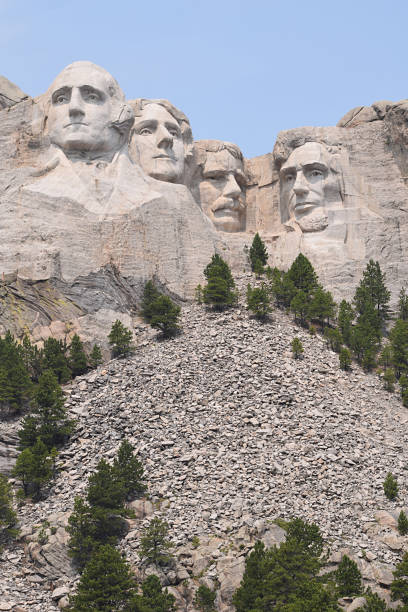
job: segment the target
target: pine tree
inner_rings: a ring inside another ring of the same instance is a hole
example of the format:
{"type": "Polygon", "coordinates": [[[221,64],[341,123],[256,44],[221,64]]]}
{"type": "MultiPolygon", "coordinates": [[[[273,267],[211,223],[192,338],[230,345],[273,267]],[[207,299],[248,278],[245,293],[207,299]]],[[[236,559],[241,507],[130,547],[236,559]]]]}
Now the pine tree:
{"type": "Polygon", "coordinates": [[[300,358],[300,357],[304,351],[303,346],[301,342],[298,337],[296,337],[292,340],[291,347],[293,356],[295,359],[300,358]]]}
{"type": "Polygon", "coordinates": [[[154,518],[150,522],[148,526],[144,531],[140,541],[140,547],[139,554],[140,558],[148,563],[152,563],[157,566],[161,565],[165,565],[169,563],[172,557],[170,550],[173,546],[173,544],[168,538],[168,524],[164,521],[158,518],[154,518]]]}
{"type": "Polygon", "coordinates": [[[7,412],[16,413],[21,412],[24,407],[30,404],[32,392],[32,383],[24,360],[22,347],[18,345],[11,333],[7,332],[4,338],[0,338],[0,412],[7,412]]]}
{"type": "Polygon", "coordinates": [[[231,290],[235,288],[235,283],[229,266],[221,257],[219,254],[213,255],[210,263],[206,267],[204,271],[204,275],[207,281],[211,278],[215,277],[224,279],[226,282],[227,288],[231,290]]]}
{"type": "Polygon", "coordinates": [[[300,253],[292,264],[287,274],[288,280],[292,281],[296,288],[303,291],[307,297],[317,289],[318,285],[318,277],[310,261],[301,253],[300,253]]]}
{"type": "Polygon", "coordinates": [[[109,344],[112,348],[113,356],[125,356],[129,354],[132,350],[132,346],[131,344],[133,335],[131,330],[126,327],[120,320],[116,320],[113,324],[110,332],[108,336],[108,340],[109,344]]]}
{"type": "Polygon", "coordinates": [[[363,606],[356,609],[355,612],[391,612],[391,610],[387,605],[385,601],[379,597],[377,593],[374,592],[368,587],[364,594],[366,602],[363,606]]]}
{"type": "Polygon", "coordinates": [[[298,290],[296,294],[291,301],[290,306],[291,311],[295,314],[295,318],[298,318],[302,326],[306,324],[306,319],[308,315],[309,306],[309,302],[306,294],[302,290],[298,290]]]}
{"type": "Polygon", "coordinates": [[[328,346],[335,352],[339,353],[342,347],[342,335],[339,329],[334,328],[325,327],[324,332],[324,337],[326,338],[328,346]]]}
{"type": "MultiPolygon", "coordinates": [[[[94,551],[100,544],[97,538],[98,528],[97,522],[93,508],[89,505],[80,497],[76,497],[74,503],[74,509],[68,520],[68,526],[66,529],[70,536],[68,544],[68,553],[79,568],[83,568],[91,558],[94,551]]],[[[114,538],[112,544],[116,544],[116,538],[114,538]]]]}
{"type": "Polygon", "coordinates": [[[122,482],[124,486],[126,496],[132,498],[139,494],[145,492],[147,488],[145,483],[143,482],[145,478],[143,467],[141,463],[134,454],[134,450],[131,444],[126,439],[121,443],[117,456],[114,460],[113,467],[113,471],[116,479],[122,482]]]}
{"type": "Polygon", "coordinates": [[[15,535],[16,531],[13,528],[17,521],[17,515],[13,508],[13,497],[11,485],[10,485],[6,476],[0,474],[0,544],[6,537],[15,535]]]}
{"type": "Polygon", "coordinates": [[[337,585],[338,593],[340,597],[349,597],[358,595],[362,593],[362,579],[361,574],[356,563],[346,555],[344,555],[335,573],[335,578],[337,585]]]}
{"type": "Polygon", "coordinates": [[[193,604],[196,608],[202,612],[216,612],[215,604],[216,592],[210,589],[204,585],[201,585],[196,592],[193,604]]]}
{"type": "Polygon", "coordinates": [[[350,345],[360,365],[366,359],[366,365],[373,362],[375,366],[375,357],[379,349],[381,340],[381,325],[378,314],[374,309],[371,303],[367,304],[363,314],[358,317],[357,324],[353,327],[350,341],[350,345]]]}
{"type": "Polygon", "coordinates": [[[145,283],[143,294],[141,308],[141,313],[144,320],[149,324],[152,316],[151,310],[151,306],[162,294],[158,290],[151,279],[145,283]]]}
{"type": "Polygon", "coordinates": [[[387,343],[383,348],[381,352],[379,357],[378,362],[384,369],[384,371],[392,365],[393,357],[393,353],[391,344],[387,343]]]}
{"type": "Polygon", "coordinates": [[[18,433],[20,440],[20,448],[25,448],[32,447],[38,437],[42,440],[49,450],[55,446],[59,446],[65,442],[72,432],[74,425],[72,420],[68,419],[64,405],[65,399],[63,392],[57,381],[57,378],[51,370],[47,370],[40,376],[38,385],[35,392],[32,413],[23,420],[22,427],[18,433]]]}
{"type": "Polygon", "coordinates": [[[400,291],[399,297],[398,308],[398,318],[402,320],[408,320],[408,294],[407,296],[404,286],[400,291]]]}
{"type": "Polygon", "coordinates": [[[264,283],[262,283],[261,287],[257,287],[253,288],[248,284],[247,289],[247,307],[255,316],[258,320],[264,321],[267,317],[271,310],[269,293],[264,283]]]}
{"type": "Polygon", "coordinates": [[[325,319],[328,326],[331,319],[335,318],[336,310],[336,305],[330,291],[324,291],[322,287],[318,286],[312,295],[308,310],[308,315],[310,319],[318,319],[322,327],[325,319]]]}
{"type": "Polygon", "coordinates": [[[132,599],[130,605],[131,612],[176,612],[175,601],[175,597],[168,592],[167,588],[162,589],[159,579],[156,575],[150,575],[142,582],[142,595],[136,594],[132,599]]]}
{"type": "Polygon", "coordinates": [[[408,519],[404,511],[401,510],[401,511],[398,517],[398,531],[400,535],[407,535],[408,533],[408,519]]]}
{"type": "Polygon", "coordinates": [[[398,378],[404,373],[408,373],[408,321],[405,321],[398,319],[391,330],[389,336],[392,354],[392,364],[396,372],[398,378]]]}
{"type": "Polygon", "coordinates": [[[352,361],[350,350],[345,347],[344,347],[340,350],[339,357],[339,362],[340,368],[346,371],[350,370],[352,361]]]}
{"type": "Polygon", "coordinates": [[[352,323],[354,319],[354,311],[351,305],[346,300],[342,300],[339,307],[338,318],[338,325],[343,337],[343,342],[348,346],[350,346],[352,331],[352,323]]]}
{"type": "Polygon", "coordinates": [[[214,255],[211,261],[204,270],[204,274],[207,279],[207,283],[203,290],[203,298],[205,303],[212,305],[214,309],[220,311],[236,303],[237,298],[237,294],[234,290],[235,284],[228,264],[218,255],[214,255]]]}
{"type": "Polygon", "coordinates": [[[52,463],[47,448],[39,437],[32,448],[27,448],[22,451],[17,458],[16,464],[12,471],[12,476],[20,480],[23,486],[24,494],[27,495],[32,491],[34,500],[38,500],[41,495],[41,489],[52,479],[52,463]]]}
{"type": "Polygon", "coordinates": [[[100,347],[96,344],[94,344],[93,348],[89,356],[89,362],[90,366],[94,369],[98,367],[99,365],[103,363],[103,359],[102,354],[100,347]]]}
{"type": "Polygon", "coordinates": [[[393,392],[395,383],[396,380],[394,371],[390,368],[387,368],[384,373],[383,377],[384,389],[385,389],[390,392],[393,392]]]}
{"type": "Polygon", "coordinates": [[[385,274],[381,272],[380,264],[371,259],[367,265],[363,273],[363,277],[358,287],[357,287],[353,301],[357,312],[361,315],[365,312],[367,305],[371,304],[374,310],[378,313],[380,324],[384,323],[389,317],[389,303],[391,295],[385,284],[385,274]]]}
{"type": "Polygon", "coordinates": [[[195,289],[195,299],[197,303],[197,304],[201,305],[203,302],[203,289],[201,285],[202,284],[198,284],[195,289]]]}
{"type": "Polygon", "coordinates": [[[102,458],[97,465],[96,472],[90,476],[88,480],[87,499],[88,503],[92,506],[97,506],[106,509],[113,510],[120,514],[124,510],[123,506],[126,498],[126,489],[125,484],[118,476],[117,472],[114,467],[110,465],[102,458]]]}
{"type": "Polygon", "coordinates": [[[266,247],[264,243],[260,237],[258,233],[256,233],[252,242],[249,253],[249,257],[251,264],[252,271],[258,271],[258,274],[261,268],[266,265],[268,259],[268,255],[266,247]]]}
{"type": "Polygon", "coordinates": [[[68,360],[66,355],[68,348],[65,341],[59,340],[51,337],[45,340],[43,350],[43,370],[52,370],[57,378],[59,384],[63,384],[67,382],[71,379],[71,371],[69,368],[68,360]]]}
{"type": "Polygon", "coordinates": [[[388,499],[392,501],[395,500],[398,494],[398,484],[396,479],[391,472],[388,472],[388,473],[385,480],[383,484],[384,492],[387,498],[388,499]]]}
{"type": "Polygon", "coordinates": [[[34,344],[32,344],[28,336],[25,334],[21,345],[22,357],[24,361],[27,370],[33,382],[38,382],[39,377],[44,369],[44,351],[40,349],[34,344]]]}
{"type": "MultiPolygon", "coordinates": [[[[408,608],[408,553],[405,553],[401,562],[396,565],[396,569],[393,573],[394,579],[391,585],[391,597],[393,601],[400,599],[408,608]]],[[[405,610],[405,606],[404,608],[401,610],[405,610]]]]}
{"type": "Polygon", "coordinates": [[[135,580],[128,563],[115,548],[108,544],[99,547],[94,553],[84,570],[79,582],[76,595],[71,598],[70,612],[89,612],[93,610],[101,612],[111,612],[115,610],[125,610],[135,593],[135,580]]]}
{"type": "Polygon", "coordinates": [[[180,306],[176,305],[167,295],[160,295],[150,306],[150,324],[152,328],[160,330],[165,338],[174,334],[178,330],[180,329],[179,322],[181,310],[180,306]]]}
{"type": "Polygon", "coordinates": [[[82,342],[77,334],[75,334],[72,339],[69,351],[69,364],[72,372],[72,376],[74,377],[85,373],[88,369],[87,358],[83,346],[82,342]]]}

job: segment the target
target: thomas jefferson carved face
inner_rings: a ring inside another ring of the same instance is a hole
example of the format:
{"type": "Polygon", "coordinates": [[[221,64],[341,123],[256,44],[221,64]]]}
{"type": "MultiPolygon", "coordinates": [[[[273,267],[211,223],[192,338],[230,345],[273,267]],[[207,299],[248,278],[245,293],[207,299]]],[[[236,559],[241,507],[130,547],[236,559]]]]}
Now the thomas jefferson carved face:
{"type": "Polygon", "coordinates": [[[243,229],[245,213],[245,188],[246,182],[242,160],[236,158],[226,149],[206,153],[206,160],[202,170],[202,177],[199,185],[200,199],[203,210],[212,221],[215,227],[219,230],[227,232],[237,232],[243,229]]]}
{"type": "Polygon", "coordinates": [[[118,150],[122,142],[121,132],[113,124],[114,120],[118,118],[118,105],[122,94],[113,78],[101,68],[88,62],[77,62],[64,69],[56,79],[50,89],[51,100],[48,115],[48,130],[51,142],[55,144],[66,152],[75,151],[101,153],[106,153],[118,150]]]}
{"type": "Polygon", "coordinates": [[[288,210],[288,216],[296,221],[303,232],[323,231],[328,225],[327,209],[339,207],[342,203],[338,176],[330,160],[331,155],[322,144],[314,142],[309,142],[294,150],[280,170],[280,176],[281,198],[282,204],[288,210]]]}
{"type": "Polygon", "coordinates": [[[169,182],[181,182],[184,170],[185,149],[180,125],[177,121],[161,104],[149,103],[143,109],[140,116],[136,116],[134,127],[134,140],[140,164],[145,173],[156,179],[169,182]]]}

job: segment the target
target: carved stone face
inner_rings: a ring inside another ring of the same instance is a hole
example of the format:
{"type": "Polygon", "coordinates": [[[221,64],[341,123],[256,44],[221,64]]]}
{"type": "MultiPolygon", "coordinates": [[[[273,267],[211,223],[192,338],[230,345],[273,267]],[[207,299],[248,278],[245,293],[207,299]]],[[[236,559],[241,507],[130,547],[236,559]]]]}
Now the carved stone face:
{"type": "Polygon", "coordinates": [[[161,105],[153,103],[145,105],[141,116],[135,118],[133,139],[137,150],[140,164],[145,173],[156,179],[168,182],[181,182],[184,170],[184,158],[185,152],[181,129],[175,118],[161,105]]]}
{"type": "Polygon", "coordinates": [[[203,210],[211,220],[217,229],[226,232],[237,232],[243,229],[245,214],[245,187],[246,181],[242,161],[234,157],[227,149],[215,152],[207,152],[206,161],[202,171],[202,178],[199,185],[200,199],[203,210]]]}
{"type": "Polygon", "coordinates": [[[282,207],[287,209],[289,217],[295,220],[303,232],[314,232],[324,230],[328,224],[327,209],[338,206],[341,201],[338,178],[330,167],[330,155],[325,147],[319,143],[309,142],[294,150],[280,170],[281,201],[282,207]]]}
{"type": "Polygon", "coordinates": [[[91,66],[72,65],[61,72],[54,82],[51,88],[51,102],[48,115],[48,129],[51,141],[66,152],[72,151],[97,152],[105,153],[117,150],[121,143],[121,136],[119,131],[112,126],[113,112],[113,102],[107,78],[103,72],[91,66]]]}

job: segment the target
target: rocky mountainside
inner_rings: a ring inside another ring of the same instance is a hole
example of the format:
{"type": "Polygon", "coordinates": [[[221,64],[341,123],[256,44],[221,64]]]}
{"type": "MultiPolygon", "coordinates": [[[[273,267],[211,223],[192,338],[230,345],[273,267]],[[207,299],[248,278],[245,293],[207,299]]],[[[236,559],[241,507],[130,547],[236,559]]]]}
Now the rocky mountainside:
{"type": "MultiPolygon", "coordinates": [[[[101,458],[112,458],[124,436],[135,446],[146,469],[149,497],[132,503],[137,518],[129,520],[129,531],[120,546],[140,575],[138,552],[140,533],[154,514],[168,521],[177,561],[161,578],[176,597],[178,610],[193,610],[192,597],[200,581],[217,590],[217,610],[231,611],[231,597],[243,574],[245,553],[259,537],[269,546],[284,540],[284,531],[273,521],[298,516],[318,524],[330,545],[330,564],[333,569],[345,550],[357,561],[365,581],[387,598],[394,565],[408,547],[408,538],[397,535],[396,518],[406,503],[408,416],[397,393],[385,392],[377,375],[364,373],[355,365],[350,373],[339,370],[338,355],[327,349],[325,341],[298,328],[286,314],[275,310],[265,325],[251,318],[243,306],[217,315],[196,304],[183,307],[183,333],[170,341],[161,341],[141,324],[136,352],[128,359],[114,360],[66,386],[68,412],[77,419],[76,433],[60,455],[61,470],[47,498],[36,504],[27,503],[19,508],[21,536],[14,548],[4,551],[1,559],[0,610],[47,612],[67,604],[66,594],[74,589],[76,577],[66,553],[67,534],[64,529],[76,495],[83,493],[89,476],[101,458]],[[390,470],[399,481],[399,495],[395,503],[385,499],[382,483],[390,470]],[[289,344],[297,334],[304,346],[304,359],[293,360],[289,344]],[[39,529],[46,520],[46,538],[39,538],[39,529]]],[[[19,423],[0,423],[0,437],[11,441],[19,423]]],[[[345,608],[352,611],[354,604],[344,601],[345,608]]],[[[250,278],[241,277],[242,288],[250,278]]]]}

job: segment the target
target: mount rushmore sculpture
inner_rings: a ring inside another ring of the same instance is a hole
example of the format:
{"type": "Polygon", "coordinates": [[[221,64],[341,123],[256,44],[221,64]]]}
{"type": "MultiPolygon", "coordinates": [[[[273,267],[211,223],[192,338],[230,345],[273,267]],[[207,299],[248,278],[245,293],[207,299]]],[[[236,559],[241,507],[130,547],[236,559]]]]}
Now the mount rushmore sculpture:
{"type": "Polygon", "coordinates": [[[174,297],[190,299],[212,254],[219,252],[241,271],[247,265],[245,252],[255,232],[259,232],[268,246],[270,265],[287,268],[300,251],[310,258],[325,285],[338,297],[348,297],[370,257],[379,260],[396,292],[408,279],[407,102],[381,102],[352,110],[334,127],[303,127],[279,133],[273,152],[247,161],[236,144],[215,140],[195,141],[187,116],[165,99],[126,99],[118,83],[106,70],[89,62],[75,62],[64,69],[44,94],[33,100],[4,78],[0,82],[0,188],[1,226],[0,261],[1,283],[0,330],[28,331],[37,336],[56,322],[78,321],[84,330],[91,320],[115,318],[118,313],[135,313],[144,283],[152,277],[174,297]]]}

